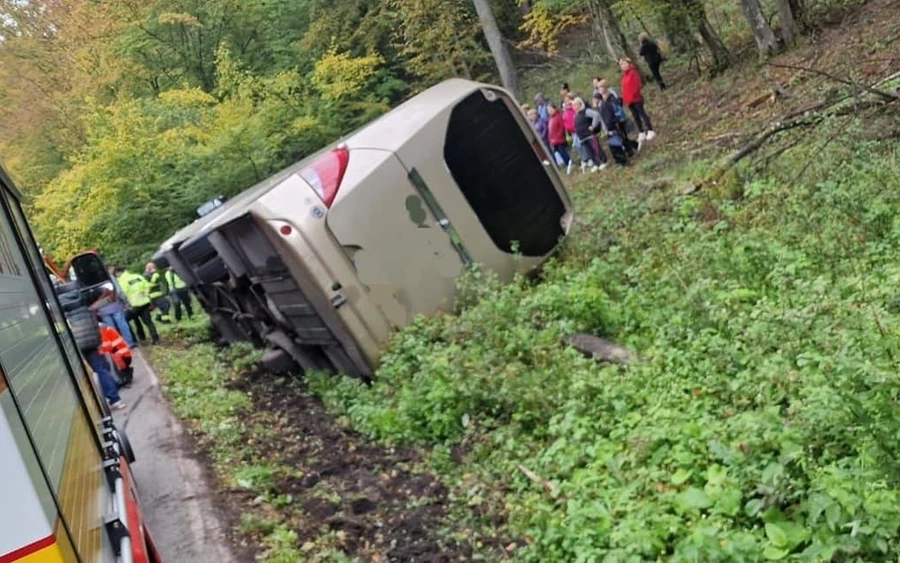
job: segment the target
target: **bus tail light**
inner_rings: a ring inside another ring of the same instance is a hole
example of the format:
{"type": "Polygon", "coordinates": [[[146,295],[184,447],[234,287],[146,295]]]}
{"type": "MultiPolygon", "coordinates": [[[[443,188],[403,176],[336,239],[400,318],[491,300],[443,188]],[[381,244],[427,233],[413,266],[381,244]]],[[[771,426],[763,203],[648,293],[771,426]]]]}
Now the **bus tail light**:
{"type": "Polygon", "coordinates": [[[342,145],[321,156],[300,172],[300,176],[313,188],[322,200],[326,207],[330,208],[336,196],[349,162],[349,151],[346,146],[342,145]]]}

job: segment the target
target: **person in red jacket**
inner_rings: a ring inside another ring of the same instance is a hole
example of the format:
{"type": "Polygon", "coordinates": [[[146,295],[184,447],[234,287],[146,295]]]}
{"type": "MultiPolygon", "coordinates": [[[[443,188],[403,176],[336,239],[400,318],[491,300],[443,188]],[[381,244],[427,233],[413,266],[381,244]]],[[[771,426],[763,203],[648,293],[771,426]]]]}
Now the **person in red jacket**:
{"type": "Polygon", "coordinates": [[[549,143],[555,159],[559,165],[566,165],[567,174],[571,174],[572,166],[572,162],[569,154],[566,133],[566,128],[563,116],[555,105],[551,102],[548,107],[549,116],[548,133],[549,143]]]}
{"type": "Polygon", "coordinates": [[[100,322],[101,344],[97,351],[103,355],[111,357],[121,386],[126,387],[130,386],[133,379],[132,356],[131,350],[118,331],[115,328],[100,322]]]}
{"type": "Polygon", "coordinates": [[[638,142],[639,148],[644,141],[652,140],[655,136],[651,120],[644,107],[644,100],[641,92],[643,84],[639,71],[629,57],[619,60],[619,66],[623,73],[621,88],[622,99],[631,111],[636,125],[639,131],[638,142]]]}

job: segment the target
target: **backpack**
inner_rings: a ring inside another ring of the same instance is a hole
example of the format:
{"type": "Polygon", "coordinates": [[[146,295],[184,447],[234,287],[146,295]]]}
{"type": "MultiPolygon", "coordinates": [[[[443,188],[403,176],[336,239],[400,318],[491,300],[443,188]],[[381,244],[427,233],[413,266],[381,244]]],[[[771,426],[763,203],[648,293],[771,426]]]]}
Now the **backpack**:
{"type": "Polygon", "coordinates": [[[624,108],[620,97],[614,97],[614,101],[615,115],[617,120],[621,123],[627,122],[627,115],[624,108]]]}

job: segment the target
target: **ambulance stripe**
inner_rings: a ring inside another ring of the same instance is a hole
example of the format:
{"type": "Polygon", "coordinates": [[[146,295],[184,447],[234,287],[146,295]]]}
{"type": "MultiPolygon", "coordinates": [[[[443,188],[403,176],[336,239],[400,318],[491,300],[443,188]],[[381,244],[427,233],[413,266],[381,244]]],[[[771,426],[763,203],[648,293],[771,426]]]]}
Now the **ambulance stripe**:
{"type": "Polygon", "coordinates": [[[4,555],[0,555],[0,563],[10,563],[14,562],[21,563],[27,562],[58,561],[62,561],[60,557],[50,558],[54,553],[58,555],[58,551],[55,547],[55,536],[51,535],[18,549],[4,555]],[[42,551],[46,551],[47,558],[36,558],[42,551]]]}

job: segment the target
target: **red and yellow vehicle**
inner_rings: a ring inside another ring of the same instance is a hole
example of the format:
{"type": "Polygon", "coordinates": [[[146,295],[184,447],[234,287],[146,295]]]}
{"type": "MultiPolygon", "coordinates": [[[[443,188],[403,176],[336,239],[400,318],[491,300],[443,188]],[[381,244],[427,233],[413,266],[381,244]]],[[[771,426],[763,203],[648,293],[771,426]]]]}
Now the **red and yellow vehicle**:
{"type": "Polygon", "coordinates": [[[0,563],[76,562],[81,563],[160,563],[160,559],[144,525],[129,463],[134,460],[126,437],[116,427],[104,400],[100,398],[94,376],[79,353],[67,324],[43,260],[24,215],[19,196],[4,170],[0,167],[0,563]]]}

